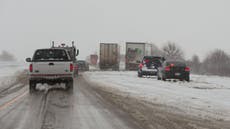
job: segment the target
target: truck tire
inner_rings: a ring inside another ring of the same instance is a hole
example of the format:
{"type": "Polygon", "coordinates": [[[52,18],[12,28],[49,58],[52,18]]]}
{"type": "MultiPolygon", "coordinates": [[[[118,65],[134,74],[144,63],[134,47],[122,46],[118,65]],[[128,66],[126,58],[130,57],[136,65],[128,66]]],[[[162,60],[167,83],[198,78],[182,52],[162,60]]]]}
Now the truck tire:
{"type": "Polygon", "coordinates": [[[191,77],[187,76],[185,77],[185,81],[190,82],[190,78],[191,77]]]}
{"type": "Polygon", "coordinates": [[[29,83],[29,92],[32,93],[36,91],[36,83],[34,81],[30,80],[29,83]]]}
{"type": "Polygon", "coordinates": [[[138,77],[141,77],[139,78],[143,77],[142,73],[138,72],[138,77]]]}
{"type": "Polygon", "coordinates": [[[73,91],[73,87],[74,83],[73,85],[73,80],[71,80],[67,82],[66,85],[66,89],[69,91],[73,91]]]}
{"type": "Polygon", "coordinates": [[[119,71],[119,65],[115,65],[117,66],[113,66],[112,69],[114,71],[119,71]]]}
{"type": "Polygon", "coordinates": [[[162,76],[162,80],[165,81],[166,81],[166,77],[162,76]]]}

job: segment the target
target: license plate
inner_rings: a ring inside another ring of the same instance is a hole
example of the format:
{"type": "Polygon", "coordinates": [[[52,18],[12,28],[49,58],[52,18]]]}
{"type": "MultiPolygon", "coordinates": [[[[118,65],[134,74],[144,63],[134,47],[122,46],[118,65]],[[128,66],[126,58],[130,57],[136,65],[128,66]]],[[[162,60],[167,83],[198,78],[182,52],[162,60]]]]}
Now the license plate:
{"type": "Polygon", "coordinates": [[[180,73],[175,73],[175,76],[180,76],[182,74],[180,73]]]}

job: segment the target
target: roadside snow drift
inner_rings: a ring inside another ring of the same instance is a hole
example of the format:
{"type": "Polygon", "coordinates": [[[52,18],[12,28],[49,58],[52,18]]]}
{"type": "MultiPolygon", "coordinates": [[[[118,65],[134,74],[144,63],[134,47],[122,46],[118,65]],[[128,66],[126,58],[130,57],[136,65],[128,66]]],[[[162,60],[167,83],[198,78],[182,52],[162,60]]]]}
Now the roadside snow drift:
{"type": "Polygon", "coordinates": [[[230,121],[230,78],[224,77],[213,76],[209,76],[191,75],[191,82],[184,82],[176,81],[178,82],[168,81],[164,82],[162,81],[158,81],[155,77],[149,78],[138,78],[136,72],[86,72],[83,76],[92,83],[100,85],[106,88],[110,88],[121,91],[127,95],[135,97],[147,102],[157,104],[164,105],[172,108],[172,112],[182,113],[187,115],[199,117],[203,119],[215,119],[221,121],[230,121]]]}
{"type": "Polygon", "coordinates": [[[8,86],[15,82],[18,75],[21,72],[26,69],[26,64],[22,62],[18,62],[15,61],[11,62],[0,62],[0,89],[6,86],[8,86]]]}

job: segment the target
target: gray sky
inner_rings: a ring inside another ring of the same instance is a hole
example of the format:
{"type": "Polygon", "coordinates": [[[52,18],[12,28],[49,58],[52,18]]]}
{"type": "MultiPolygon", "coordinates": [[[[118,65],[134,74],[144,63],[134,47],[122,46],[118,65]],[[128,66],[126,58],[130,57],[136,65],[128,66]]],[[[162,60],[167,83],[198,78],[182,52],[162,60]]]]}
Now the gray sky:
{"type": "Polygon", "coordinates": [[[85,58],[85,56],[98,50],[99,42],[115,42],[122,43],[129,41],[153,42],[160,47],[167,41],[171,41],[175,42],[185,50],[186,57],[189,58],[194,54],[204,57],[210,50],[217,48],[223,49],[230,54],[230,0],[0,0],[0,51],[7,50],[14,54],[20,59],[27,57],[31,57],[35,49],[49,47],[51,40],[60,41],[69,41],[74,40],[78,42],[78,46],[80,50],[80,58],[85,58]]]}

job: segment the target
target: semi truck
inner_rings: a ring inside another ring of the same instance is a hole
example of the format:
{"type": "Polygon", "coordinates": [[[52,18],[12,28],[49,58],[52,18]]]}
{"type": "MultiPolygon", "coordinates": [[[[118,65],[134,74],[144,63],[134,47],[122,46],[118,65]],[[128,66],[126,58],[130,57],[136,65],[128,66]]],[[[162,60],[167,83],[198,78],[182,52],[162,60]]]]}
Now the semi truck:
{"type": "Polygon", "coordinates": [[[152,54],[152,45],[148,43],[138,42],[126,42],[126,70],[137,70],[140,63],[141,62],[143,57],[146,56],[151,56],[152,54]]]}
{"type": "Polygon", "coordinates": [[[100,43],[100,57],[99,66],[101,70],[106,70],[110,69],[115,70],[119,70],[120,58],[120,46],[116,43],[100,43]]]}

